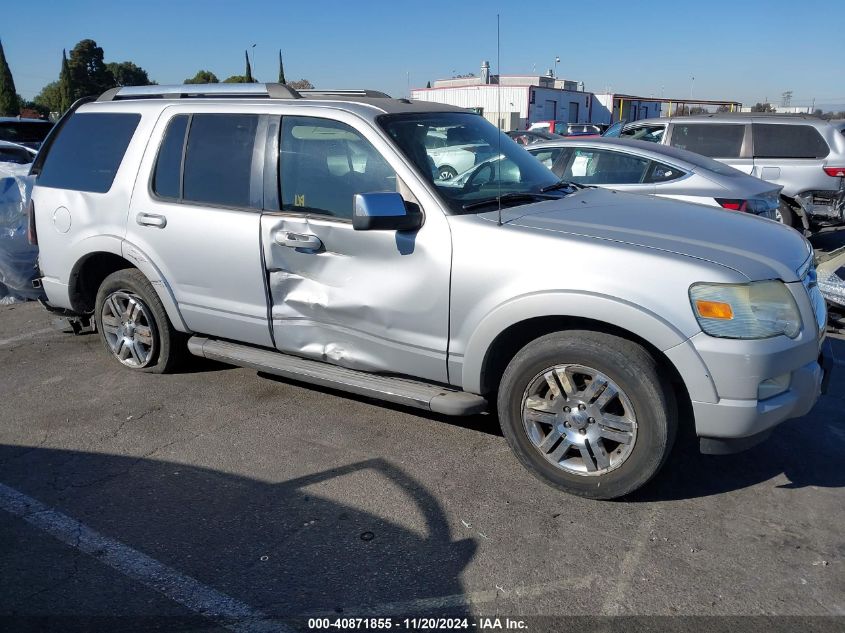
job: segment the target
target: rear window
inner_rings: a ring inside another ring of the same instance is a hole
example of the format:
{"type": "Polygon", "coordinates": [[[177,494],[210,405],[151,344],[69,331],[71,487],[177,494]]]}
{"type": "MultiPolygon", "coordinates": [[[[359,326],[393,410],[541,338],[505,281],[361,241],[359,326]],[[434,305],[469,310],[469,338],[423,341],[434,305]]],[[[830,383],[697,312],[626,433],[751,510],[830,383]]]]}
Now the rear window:
{"type": "Polygon", "coordinates": [[[75,113],[66,122],[48,152],[37,180],[39,186],[105,194],[110,189],[130,141],[141,118],[140,114],[126,113],[75,113]]]}
{"type": "Polygon", "coordinates": [[[41,122],[37,121],[9,121],[0,123],[0,140],[8,141],[17,143],[40,144],[45,138],[52,128],[53,124],[46,121],[41,122]]]}
{"type": "Polygon", "coordinates": [[[820,134],[814,127],[809,125],[759,124],[754,123],[752,127],[754,150],[754,156],[761,158],[824,158],[829,154],[830,149],[820,134]]]}
{"type": "Polygon", "coordinates": [[[675,124],[671,139],[671,145],[683,149],[713,158],[736,158],[740,156],[745,126],[741,124],[694,124],[675,124]]]}

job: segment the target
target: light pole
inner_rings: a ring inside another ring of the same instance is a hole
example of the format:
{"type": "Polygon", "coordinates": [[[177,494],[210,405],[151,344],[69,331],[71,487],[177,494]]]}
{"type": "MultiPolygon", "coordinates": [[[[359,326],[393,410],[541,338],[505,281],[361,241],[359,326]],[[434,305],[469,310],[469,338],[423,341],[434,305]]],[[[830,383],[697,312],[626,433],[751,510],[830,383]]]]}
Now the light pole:
{"type": "Polygon", "coordinates": [[[557,79],[557,65],[560,61],[560,57],[556,56],[554,62],[554,66],[553,77],[557,79]]]}
{"type": "Polygon", "coordinates": [[[690,96],[690,100],[692,100],[693,96],[694,77],[694,76],[691,77],[690,96]]]}
{"type": "Polygon", "coordinates": [[[257,77],[256,76],[256,68],[254,54],[255,56],[255,49],[256,45],[254,42],[251,46],[252,52],[252,70],[253,78],[257,77]]]}

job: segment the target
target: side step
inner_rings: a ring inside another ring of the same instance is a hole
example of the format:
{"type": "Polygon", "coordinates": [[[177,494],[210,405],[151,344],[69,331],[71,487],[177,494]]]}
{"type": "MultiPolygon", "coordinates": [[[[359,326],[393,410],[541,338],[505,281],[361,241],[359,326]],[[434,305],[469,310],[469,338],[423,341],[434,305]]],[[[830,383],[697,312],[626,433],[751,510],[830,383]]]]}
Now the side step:
{"type": "Polygon", "coordinates": [[[194,355],[254,369],[284,377],[435,412],[455,416],[476,414],[486,410],[487,401],[481,396],[413,380],[368,373],[306,359],[271,350],[193,335],[188,342],[188,349],[194,355]]]}

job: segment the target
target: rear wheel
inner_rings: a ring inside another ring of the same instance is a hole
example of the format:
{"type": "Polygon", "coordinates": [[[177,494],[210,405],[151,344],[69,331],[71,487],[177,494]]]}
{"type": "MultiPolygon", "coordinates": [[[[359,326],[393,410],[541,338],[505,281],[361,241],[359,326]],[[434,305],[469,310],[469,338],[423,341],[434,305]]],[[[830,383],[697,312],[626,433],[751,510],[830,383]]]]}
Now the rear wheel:
{"type": "Polygon", "coordinates": [[[658,471],[669,455],[676,433],[677,415],[673,393],[650,354],[639,345],[616,336],[590,331],[571,331],[550,334],[531,342],[516,355],[505,371],[500,385],[498,407],[503,433],[522,464],[540,480],[564,491],[591,498],[610,499],[628,494],[648,482],[658,471]]]}
{"type": "Polygon", "coordinates": [[[148,279],[138,269],[123,269],[109,275],[100,286],[96,297],[95,314],[97,329],[105,346],[121,365],[129,369],[151,373],[165,373],[172,370],[181,358],[184,345],[184,335],[174,329],[158,296],[148,279]]]}
{"type": "Polygon", "coordinates": [[[457,175],[457,171],[449,165],[445,165],[438,168],[439,176],[440,180],[450,180],[457,175]]]}
{"type": "Polygon", "coordinates": [[[794,208],[787,202],[782,200],[778,208],[775,213],[775,219],[785,225],[797,229],[795,230],[803,231],[803,225],[800,218],[794,208]]]}

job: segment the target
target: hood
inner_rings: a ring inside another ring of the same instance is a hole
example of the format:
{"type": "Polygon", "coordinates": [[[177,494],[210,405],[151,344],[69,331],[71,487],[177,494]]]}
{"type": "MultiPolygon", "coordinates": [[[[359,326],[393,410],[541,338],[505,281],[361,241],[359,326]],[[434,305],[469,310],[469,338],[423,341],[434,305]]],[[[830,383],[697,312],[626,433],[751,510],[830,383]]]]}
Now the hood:
{"type": "MultiPolygon", "coordinates": [[[[592,188],[579,191],[565,198],[502,209],[503,224],[618,242],[682,255],[706,261],[730,268],[752,280],[779,278],[786,282],[798,281],[798,272],[813,250],[803,236],[793,229],[772,221],[747,214],[644,195],[627,194],[610,190],[592,188]]],[[[496,222],[496,211],[480,215],[496,222]]]]}

